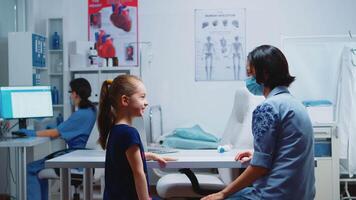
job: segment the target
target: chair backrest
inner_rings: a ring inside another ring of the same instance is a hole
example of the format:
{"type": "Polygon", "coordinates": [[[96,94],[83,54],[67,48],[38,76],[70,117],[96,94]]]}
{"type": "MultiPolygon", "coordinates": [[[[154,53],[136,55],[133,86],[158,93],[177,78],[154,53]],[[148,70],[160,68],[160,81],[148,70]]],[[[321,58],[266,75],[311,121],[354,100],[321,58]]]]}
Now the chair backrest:
{"type": "Polygon", "coordinates": [[[132,126],[137,129],[138,133],[139,132],[143,147],[144,147],[145,151],[147,150],[147,145],[148,145],[147,141],[146,128],[145,130],[144,118],[142,117],[135,117],[133,121],[132,126]]]}
{"type": "MultiPolygon", "coordinates": [[[[86,148],[91,149],[101,149],[100,145],[97,142],[97,141],[99,137],[99,132],[97,126],[97,122],[96,122],[89,136],[86,146],[86,148]]],[[[140,134],[143,145],[146,148],[147,143],[146,134],[143,117],[135,117],[133,121],[133,127],[135,127],[138,131],[140,134]]]]}
{"type": "Polygon", "coordinates": [[[100,145],[97,142],[97,141],[99,137],[99,132],[97,127],[97,123],[96,121],[91,132],[88,139],[86,146],[86,148],[91,149],[101,149],[100,145]]]}
{"type": "Polygon", "coordinates": [[[250,93],[244,88],[239,88],[235,93],[235,97],[233,107],[227,124],[222,137],[221,144],[232,144],[234,148],[243,149],[250,149],[253,147],[252,124],[252,111],[265,99],[261,96],[255,96],[250,93]]]}
{"type": "MultiPolygon", "coordinates": [[[[254,109],[264,100],[264,96],[255,96],[248,92],[246,88],[239,88],[235,93],[235,97],[233,107],[228,121],[222,137],[221,143],[222,145],[229,144],[233,145],[234,148],[239,149],[253,149],[252,120],[252,114],[254,109]]],[[[219,175],[223,182],[227,184],[234,180],[238,174],[235,170],[225,169],[219,169],[219,175]]]]}

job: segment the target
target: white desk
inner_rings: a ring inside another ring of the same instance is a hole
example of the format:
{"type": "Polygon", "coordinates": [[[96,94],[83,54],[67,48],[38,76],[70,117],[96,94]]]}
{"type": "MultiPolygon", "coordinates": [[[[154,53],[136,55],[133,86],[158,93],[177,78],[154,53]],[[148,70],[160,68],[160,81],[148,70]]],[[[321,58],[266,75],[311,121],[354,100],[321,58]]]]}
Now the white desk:
{"type": "MultiPolygon", "coordinates": [[[[61,174],[61,200],[70,200],[70,195],[69,189],[70,183],[70,170],[67,168],[84,168],[84,178],[83,182],[84,192],[84,199],[91,200],[92,198],[92,189],[91,185],[92,181],[92,168],[105,168],[105,151],[99,150],[78,150],[46,161],[45,166],[48,168],[60,168],[61,174]]],[[[176,153],[165,154],[163,155],[178,159],[175,161],[171,161],[167,163],[166,168],[238,168],[245,167],[241,163],[234,160],[236,154],[238,150],[234,150],[223,153],[219,153],[215,150],[180,150],[176,153]]],[[[159,168],[158,162],[153,161],[147,161],[147,168],[159,168]]]]}
{"type": "Polygon", "coordinates": [[[35,146],[40,144],[45,143],[50,141],[50,138],[44,137],[23,137],[25,138],[8,139],[4,140],[0,140],[0,149],[1,147],[10,148],[15,148],[16,160],[15,158],[16,174],[16,194],[17,198],[15,199],[22,199],[26,200],[27,199],[26,194],[27,190],[26,189],[27,181],[26,177],[27,173],[26,148],[35,146]]]}

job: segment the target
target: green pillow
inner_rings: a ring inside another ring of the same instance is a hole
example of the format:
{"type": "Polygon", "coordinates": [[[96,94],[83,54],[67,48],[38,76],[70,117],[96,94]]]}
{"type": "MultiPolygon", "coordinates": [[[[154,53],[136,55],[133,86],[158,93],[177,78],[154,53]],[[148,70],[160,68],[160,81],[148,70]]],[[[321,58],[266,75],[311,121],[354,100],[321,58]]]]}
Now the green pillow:
{"type": "Polygon", "coordinates": [[[193,127],[189,128],[178,128],[174,130],[172,135],[178,137],[186,139],[197,140],[203,141],[218,142],[220,139],[215,136],[212,134],[206,132],[198,125],[194,125],[193,127]]]}

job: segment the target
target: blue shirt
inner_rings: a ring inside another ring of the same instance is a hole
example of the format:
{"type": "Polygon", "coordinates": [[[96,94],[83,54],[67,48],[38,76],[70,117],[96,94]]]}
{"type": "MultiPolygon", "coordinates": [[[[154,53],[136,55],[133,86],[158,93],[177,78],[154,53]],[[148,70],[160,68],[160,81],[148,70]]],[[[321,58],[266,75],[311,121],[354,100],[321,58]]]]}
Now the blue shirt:
{"type": "Polygon", "coordinates": [[[252,131],[254,138],[254,150],[253,157],[250,164],[254,166],[264,167],[270,170],[267,175],[257,180],[254,184],[256,195],[261,197],[257,199],[272,200],[309,200],[314,199],[315,193],[314,160],[314,141],[312,125],[304,106],[291,95],[286,87],[276,87],[270,92],[265,101],[258,106],[253,112],[252,131]]]}
{"type": "Polygon", "coordinates": [[[105,167],[105,181],[104,200],[134,200],[138,198],[135,186],[133,174],[130,166],[126,156],[126,152],[128,148],[134,145],[138,145],[140,149],[141,156],[143,164],[143,169],[146,175],[147,184],[147,188],[148,186],[147,168],[146,163],[143,146],[138,131],[134,128],[130,126],[124,124],[120,124],[114,126],[111,131],[108,138],[106,154],[105,167]]]}
{"type": "Polygon", "coordinates": [[[88,139],[96,120],[96,110],[95,110],[91,108],[82,108],[84,109],[79,109],[73,113],[72,114],[69,118],[58,126],[57,129],[61,137],[65,140],[68,145],[70,149],[73,148],[85,148],[88,139]]]}

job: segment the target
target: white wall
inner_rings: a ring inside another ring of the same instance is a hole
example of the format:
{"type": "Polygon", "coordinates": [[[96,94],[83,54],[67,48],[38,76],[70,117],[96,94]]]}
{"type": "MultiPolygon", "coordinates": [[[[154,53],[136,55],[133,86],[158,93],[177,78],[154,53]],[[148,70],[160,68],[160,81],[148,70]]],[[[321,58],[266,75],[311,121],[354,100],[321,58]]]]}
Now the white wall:
{"type": "MultiPolygon", "coordinates": [[[[271,0],[267,1],[257,0],[168,0],[139,0],[139,36],[141,42],[152,42],[151,52],[147,48],[143,48],[142,53],[143,59],[142,68],[143,72],[142,77],[148,89],[148,97],[151,105],[159,104],[163,107],[164,125],[164,130],[167,131],[185,124],[199,123],[212,132],[219,134],[223,131],[231,111],[234,92],[238,87],[244,87],[244,83],[240,81],[195,82],[194,27],[194,9],[203,9],[246,8],[246,39],[247,53],[260,44],[270,44],[281,48],[281,36],[346,34],[350,30],[356,34],[356,25],[352,19],[356,19],[356,1],[352,0],[339,1],[335,0],[302,0],[298,1],[290,0],[271,0]],[[150,64],[147,58],[150,53],[154,56],[150,64]]],[[[67,20],[67,40],[87,40],[87,0],[37,0],[40,7],[37,14],[39,20],[55,15],[64,16],[67,20]]],[[[37,24],[36,28],[40,29],[41,25],[37,24]]],[[[36,23],[41,23],[37,19],[36,23]]]]}

